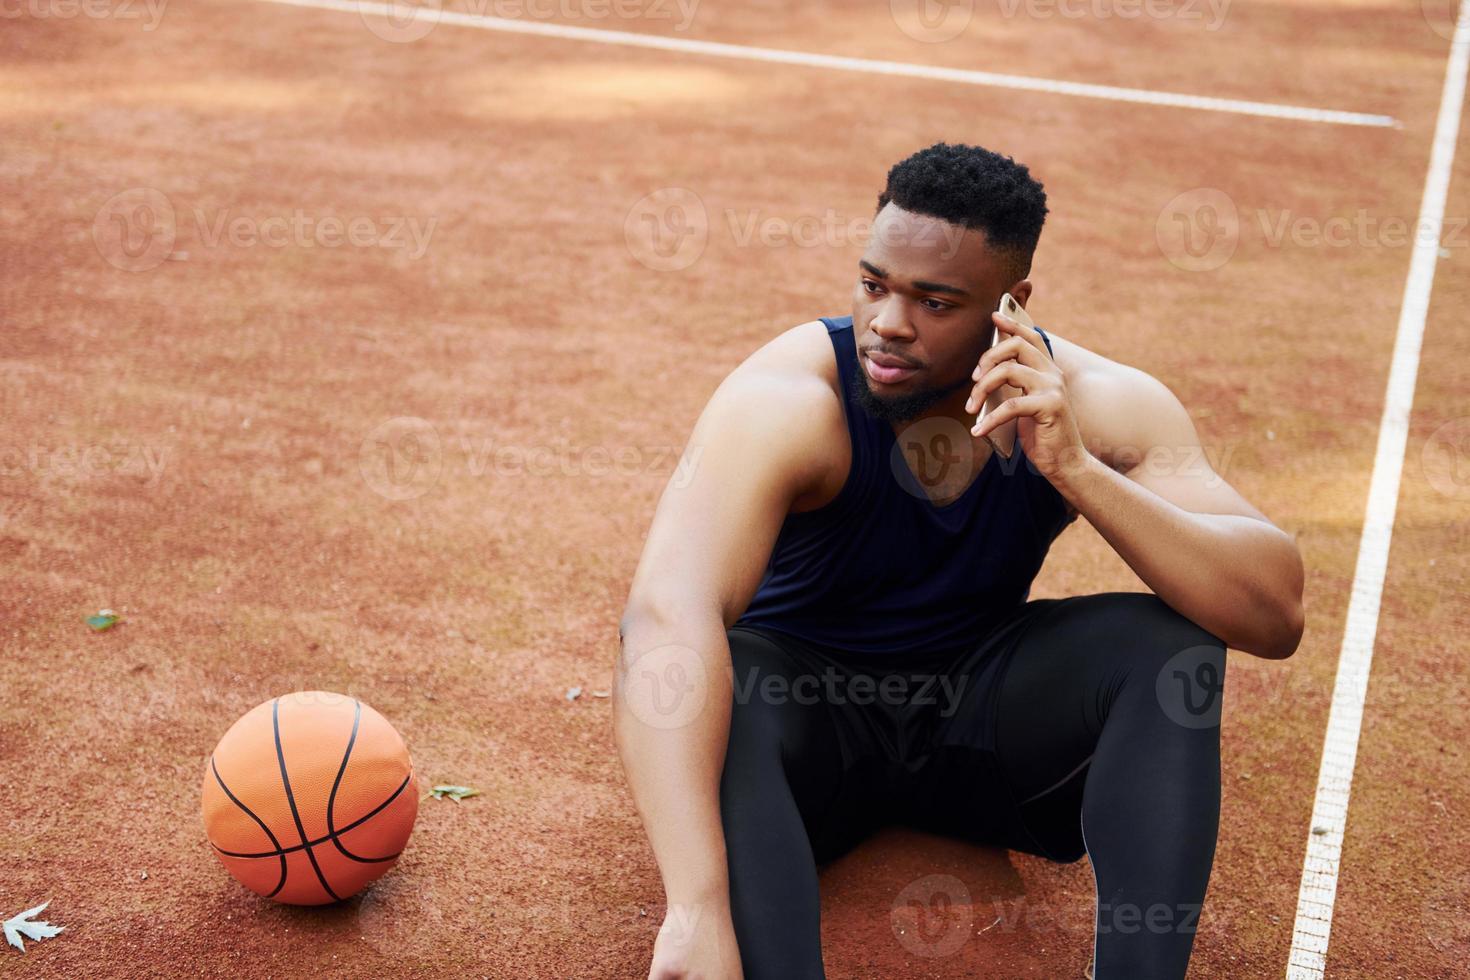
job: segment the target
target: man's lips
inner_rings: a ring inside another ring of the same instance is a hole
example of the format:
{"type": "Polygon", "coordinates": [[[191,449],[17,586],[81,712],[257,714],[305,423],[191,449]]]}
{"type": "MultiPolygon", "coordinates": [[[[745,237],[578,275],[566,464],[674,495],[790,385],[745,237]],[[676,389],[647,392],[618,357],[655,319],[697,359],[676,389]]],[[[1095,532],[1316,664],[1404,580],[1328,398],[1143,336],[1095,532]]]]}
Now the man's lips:
{"type": "Polygon", "coordinates": [[[862,359],[866,373],[874,381],[881,384],[893,384],[903,381],[915,373],[919,369],[913,363],[891,355],[875,351],[864,351],[862,359]]]}

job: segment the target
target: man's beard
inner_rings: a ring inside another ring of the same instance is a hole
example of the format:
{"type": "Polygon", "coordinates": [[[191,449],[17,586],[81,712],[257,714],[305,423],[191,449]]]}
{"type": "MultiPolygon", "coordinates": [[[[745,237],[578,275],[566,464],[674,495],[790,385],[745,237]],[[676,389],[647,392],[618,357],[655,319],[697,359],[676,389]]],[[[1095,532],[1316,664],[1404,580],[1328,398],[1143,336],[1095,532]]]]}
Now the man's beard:
{"type": "Polygon", "coordinates": [[[954,392],[973,384],[971,377],[963,377],[947,387],[926,387],[896,396],[880,397],[873,392],[860,362],[856,372],[850,378],[848,388],[854,402],[867,414],[881,421],[902,423],[914,419],[954,392]]]}

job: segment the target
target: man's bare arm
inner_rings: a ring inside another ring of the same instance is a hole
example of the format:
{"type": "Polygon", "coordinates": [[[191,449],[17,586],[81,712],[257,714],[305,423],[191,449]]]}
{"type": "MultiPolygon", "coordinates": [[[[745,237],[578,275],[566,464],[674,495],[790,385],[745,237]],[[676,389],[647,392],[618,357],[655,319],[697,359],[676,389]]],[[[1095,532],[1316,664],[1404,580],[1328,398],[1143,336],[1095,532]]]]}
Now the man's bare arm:
{"type": "Polygon", "coordinates": [[[1159,597],[1173,608],[1222,639],[1229,647],[1270,659],[1288,658],[1299,644],[1304,628],[1302,558],[1294,540],[1239,494],[1208,462],[1187,411],[1164,384],[1137,369],[1122,368],[1076,383],[1070,390],[1090,448],[1107,462],[1094,458],[1059,483],[1058,489],[1159,597]]]}
{"type": "Polygon", "coordinates": [[[794,500],[821,479],[824,454],[812,449],[816,421],[840,406],[819,378],[747,364],[732,373],[711,398],[695,426],[678,471],[660,499],[621,621],[621,650],[614,683],[614,734],[632,792],[660,868],[669,904],[699,907],[728,904],[728,878],[718,793],[728,736],[732,696],[732,671],[726,629],[743,613],[760,582],[779,529],[794,500]]]}

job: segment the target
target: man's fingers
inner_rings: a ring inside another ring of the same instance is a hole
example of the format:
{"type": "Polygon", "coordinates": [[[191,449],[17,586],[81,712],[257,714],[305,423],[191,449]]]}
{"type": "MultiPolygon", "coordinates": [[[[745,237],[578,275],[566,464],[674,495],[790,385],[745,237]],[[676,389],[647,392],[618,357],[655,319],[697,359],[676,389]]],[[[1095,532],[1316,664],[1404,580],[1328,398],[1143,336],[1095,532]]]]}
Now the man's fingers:
{"type": "Polygon", "coordinates": [[[1030,394],[1038,389],[1044,381],[1044,375],[1036,369],[1014,360],[1004,361],[988,371],[982,380],[973,387],[971,395],[966,404],[966,412],[973,415],[993,390],[1003,384],[1008,384],[1030,394]]]}
{"type": "Polygon", "coordinates": [[[1040,369],[1046,367],[1046,361],[1035,348],[1023,338],[1013,336],[996,345],[983,354],[972,374],[972,379],[979,380],[987,370],[999,363],[1009,360],[1015,360],[1032,367],[1040,369]]]}
{"type": "Polygon", "coordinates": [[[1035,327],[1026,325],[995,310],[992,314],[993,321],[997,324],[997,328],[1009,334],[1023,339],[1040,353],[1050,358],[1050,353],[1043,338],[1035,327]]]}
{"type": "Polygon", "coordinates": [[[983,420],[972,427],[971,434],[975,436],[984,436],[998,426],[1011,419],[1026,415],[1035,415],[1042,407],[1043,395],[1028,395],[1008,399],[1002,403],[983,420]]]}

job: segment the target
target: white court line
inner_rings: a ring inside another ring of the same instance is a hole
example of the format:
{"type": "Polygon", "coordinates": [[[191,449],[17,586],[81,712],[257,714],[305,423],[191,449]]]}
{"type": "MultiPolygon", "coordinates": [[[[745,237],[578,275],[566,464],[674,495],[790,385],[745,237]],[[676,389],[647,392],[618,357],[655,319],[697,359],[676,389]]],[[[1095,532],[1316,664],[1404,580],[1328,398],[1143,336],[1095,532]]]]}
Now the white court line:
{"type": "Polygon", "coordinates": [[[1470,0],[1462,0],[1446,72],[1420,211],[1417,237],[1405,286],[1362,533],[1326,733],[1299,895],[1286,980],[1320,980],[1323,976],[1337,886],[1345,824],[1394,521],[1423,336],[1438,255],[1439,242],[1470,64],[1470,0]]]}
{"type": "Polygon", "coordinates": [[[409,7],[371,0],[265,0],[275,3],[379,17],[393,17],[396,22],[409,22],[404,12],[418,10],[427,27],[441,23],[478,29],[674,51],[720,57],[953,82],[968,85],[1058,94],[1141,104],[1187,108],[1320,123],[1374,127],[1398,127],[1398,121],[1392,116],[1155,91],[872,59],[821,54],[556,24],[459,12],[432,7],[409,7]]]}

